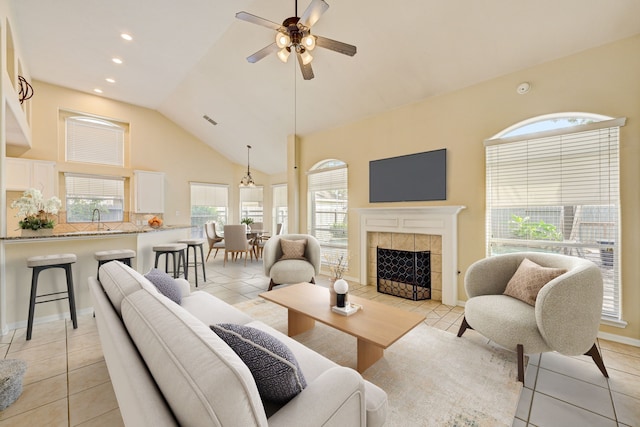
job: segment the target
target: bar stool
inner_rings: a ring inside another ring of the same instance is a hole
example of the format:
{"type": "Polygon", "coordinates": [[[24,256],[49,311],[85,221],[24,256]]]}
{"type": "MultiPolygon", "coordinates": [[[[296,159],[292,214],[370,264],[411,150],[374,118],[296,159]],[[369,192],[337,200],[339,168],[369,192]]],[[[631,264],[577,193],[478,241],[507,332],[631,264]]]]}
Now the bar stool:
{"type": "Polygon", "coordinates": [[[102,265],[108,262],[115,260],[119,261],[131,267],[131,259],[136,257],[136,253],[134,250],[126,249],[118,249],[116,250],[107,250],[103,251],[95,252],[94,256],[98,263],[97,279],[99,280],[99,270],[102,265]]]}
{"type": "Polygon", "coordinates": [[[178,243],[183,243],[187,245],[186,253],[185,274],[185,279],[189,280],[188,279],[188,269],[190,266],[194,266],[195,280],[195,286],[198,287],[198,275],[197,273],[198,265],[202,265],[203,277],[206,283],[206,274],[204,260],[203,246],[206,241],[203,239],[183,239],[178,241],[178,243]],[[189,262],[189,249],[193,249],[193,256],[194,262],[192,263],[189,262]],[[200,262],[198,262],[197,251],[198,246],[200,250],[200,262]]]}
{"type": "Polygon", "coordinates": [[[54,255],[35,256],[27,258],[27,267],[32,268],[32,277],[30,301],[26,341],[30,340],[32,335],[33,322],[34,318],[35,304],[51,302],[63,299],[68,299],[70,312],[74,330],[77,329],[77,321],[71,264],[75,263],[77,260],[76,254],[56,254],[54,255]],[[37,291],[38,279],[40,272],[50,268],[61,268],[65,270],[66,275],[67,291],[55,292],[41,295],[37,295],[37,291]],[[54,297],[61,294],[66,294],[66,296],[55,298],[48,298],[47,297],[54,297]],[[46,300],[38,300],[38,299],[46,298],[46,300]]]}
{"type": "Polygon", "coordinates": [[[165,255],[165,272],[172,273],[174,278],[180,277],[180,268],[182,265],[186,277],[185,258],[185,250],[187,249],[187,245],[182,243],[172,243],[170,244],[166,244],[153,246],[152,249],[156,254],[154,267],[157,268],[159,261],[161,255],[165,255]],[[169,255],[172,255],[173,259],[173,271],[169,271],[169,255]]]}

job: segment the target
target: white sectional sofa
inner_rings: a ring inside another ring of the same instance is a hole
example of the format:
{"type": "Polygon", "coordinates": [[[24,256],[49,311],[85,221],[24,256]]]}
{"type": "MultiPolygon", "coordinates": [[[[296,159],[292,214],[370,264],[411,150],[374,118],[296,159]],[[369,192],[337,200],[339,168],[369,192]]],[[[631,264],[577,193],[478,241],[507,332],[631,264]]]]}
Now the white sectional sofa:
{"type": "Polygon", "coordinates": [[[263,323],[255,320],[230,305],[203,291],[190,292],[189,282],[177,279],[183,293],[180,306],[164,296],[141,274],[121,263],[115,261],[103,265],[100,270],[100,282],[92,277],[89,281],[102,348],[123,419],[127,426],[301,426],[379,426],[384,424],[387,414],[387,395],[383,390],[362,378],[355,370],[338,365],[263,323]],[[273,335],[287,345],[294,355],[308,385],[295,397],[282,406],[262,401],[251,373],[239,357],[209,326],[221,323],[232,323],[254,327],[273,335]]]}

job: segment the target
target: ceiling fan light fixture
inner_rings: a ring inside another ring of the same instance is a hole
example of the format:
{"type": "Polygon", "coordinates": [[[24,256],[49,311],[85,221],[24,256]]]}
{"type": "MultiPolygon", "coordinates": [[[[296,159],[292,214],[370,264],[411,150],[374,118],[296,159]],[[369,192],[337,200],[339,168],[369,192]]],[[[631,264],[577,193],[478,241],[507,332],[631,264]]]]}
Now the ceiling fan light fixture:
{"type": "Polygon", "coordinates": [[[291,44],[291,39],[289,35],[285,33],[279,32],[277,32],[276,37],[276,45],[280,48],[282,49],[287,47],[291,44]]]}
{"type": "Polygon", "coordinates": [[[306,50],[303,50],[300,54],[302,61],[303,65],[308,65],[313,60],[313,56],[306,50]]]}
{"type": "Polygon", "coordinates": [[[301,41],[306,50],[310,51],[314,49],[316,45],[316,39],[314,35],[308,34],[309,35],[304,36],[301,41]]]}
{"type": "Polygon", "coordinates": [[[277,54],[278,58],[284,63],[287,63],[289,55],[290,55],[290,50],[287,48],[282,48],[277,54]]]}

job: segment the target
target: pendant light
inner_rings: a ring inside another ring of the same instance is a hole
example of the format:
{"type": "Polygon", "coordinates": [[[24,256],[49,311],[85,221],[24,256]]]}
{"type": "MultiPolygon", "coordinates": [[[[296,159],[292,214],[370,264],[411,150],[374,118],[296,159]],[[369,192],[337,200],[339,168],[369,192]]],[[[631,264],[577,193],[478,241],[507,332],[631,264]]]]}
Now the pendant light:
{"type": "Polygon", "coordinates": [[[253,148],[249,145],[247,145],[248,152],[247,157],[247,172],[240,182],[240,186],[243,187],[255,187],[255,183],[251,175],[250,166],[250,149],[253,148]]]}

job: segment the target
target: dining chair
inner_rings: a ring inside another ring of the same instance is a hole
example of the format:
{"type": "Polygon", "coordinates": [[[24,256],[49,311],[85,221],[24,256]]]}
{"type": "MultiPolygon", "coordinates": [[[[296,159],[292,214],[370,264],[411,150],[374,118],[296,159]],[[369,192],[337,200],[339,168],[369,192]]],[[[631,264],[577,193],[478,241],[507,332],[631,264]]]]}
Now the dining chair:
{"type": "Polygon", "coordinates": [[[225,267],[230,253],[232,257],[232,261],[236,260],[238,255],[244,254],[245,265],[246,267],[247,255],[249,254],[253,260],[253,249],[251,239],[247,239],[247,228],[246,224],[241,224],[237,225],[224,225],[225,255],[223,266],[225,267]]]}
{"type": "Polygon", "coordinates": [[[205,223],[205,232],[208,240],[209,248],[206,260],[208,261],[209,256],[214,247],[216,250],[214,254],[214,260],[219,249],[224,249],[224,237],[217,235],[216,228],[216,223],[212,221],[205,223]]]}

